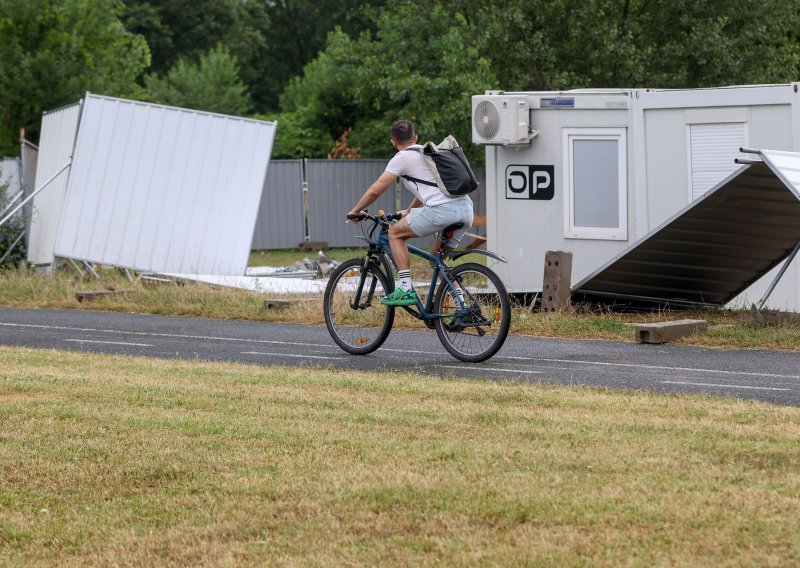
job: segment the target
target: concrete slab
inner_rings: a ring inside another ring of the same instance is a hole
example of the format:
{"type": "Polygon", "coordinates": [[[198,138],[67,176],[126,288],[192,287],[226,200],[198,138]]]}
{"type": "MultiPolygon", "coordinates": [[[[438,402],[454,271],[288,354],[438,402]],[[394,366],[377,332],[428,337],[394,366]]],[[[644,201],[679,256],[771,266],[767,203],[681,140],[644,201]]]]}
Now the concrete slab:
{"type": "Polygon", "coordinates": [[[635,327],[635,338],[638,343],[660,344],[694,334],[706,331],[708,327],[706,320],[695,320],[685,319],[665,322],[658,322],[646,324],[637,324],[635,327]]]}
{"type": "Polygon", "coordinates": [[[75,297],[78,302],[84,302],[105,297],[132,292],[132,290],[122,289],[120,290],[113,290],[91,291],[80,291],[76,292],[75,297]]]}
{"type": "MultiPolygon", "coordinates": [[[[229,276],[207,275],[173,274],[167,274],[167,276],[181,280],[201,282],[215,286],[231,287],[262,293],[287,294],[295,294],[312,296],[323,294],[328,280],[309,280],[294,278],[259,277],[249,276],[229,276]]],[[[356,285],[354,281],[353,285],[354,289],[356,285]]]]}
{"type": "Polygon", "coordinates": [[[269,299],[264,302],[264,308],[268,310],[284,310],[297,303],[299,301],[296,299],[269,299]]]}

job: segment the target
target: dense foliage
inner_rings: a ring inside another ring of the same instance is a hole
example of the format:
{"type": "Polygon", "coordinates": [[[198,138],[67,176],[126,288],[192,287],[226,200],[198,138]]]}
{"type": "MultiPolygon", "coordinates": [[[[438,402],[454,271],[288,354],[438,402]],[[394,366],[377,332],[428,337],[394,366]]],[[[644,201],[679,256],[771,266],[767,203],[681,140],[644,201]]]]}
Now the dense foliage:
{"type": "Polygon", "coordinates": [[[464,141],[469,140],[469,97],[487,89],[546,90],[591,87],[695,87],[792,81],[800,78],[800,11],[795,0],[671,0],[588,0],[578,3],[557,0],[158,0],[0,0],[0,151],[14,155],[18,127],[25,127],[35,136],[41,111],[76,101],[86,90],[235,114],[251,114],[280,120],[275,157],[326,156],[347,131],[347,141],[365,157],[384,157],[389,153],[388,124],[400,116],[417,122],[422,138],[438,139],[451,132],[464,141]]]}
{"type": "Polygon", "coordinates": [[[163,77],[153,74],[146,78],[146,97],[154,102],[187,108],[194,108],[231,115],[243,115],[250,111],[252,106],[246,87],[240,78],[237,61],[226,48],[219,46],[200,56],[198,64],[180,58],[163,77]]]}
{"type": "MultiPolygon", "coordinates": [[[[17,214],[11,220],[0,226],[0,270],[9,267],[15,266],[26,257],[25,239],[18,240],[24,229],[23,219],[21,214],[17,214]]],[[[0,212],[4,211],[7,207],[10,201],[7,197],[7,187],[0,185],[0,212]]],[[[0,218],[5,217],[5,214],[1,214],[0,218]]]]}
{"type": "Polygon", "coordinates": [[[23,127],[36,136],[42,111],[77,101],[88,91],[104,94],[136,96],[139,91],[136,81],[150,64],[149,48],[143,38],[127,31],[119,19],[123,7],[115,0],[0,0],[0,155],[17,155],[19,148],[18,129],[23,127]]]}
{"type": "Polygon", "coordinates": [[[349,142],[362,148],[364,157],[384,157],[392,152],[388,131],[389,124],[399,117],[408,117],[415,122],[421,139],[435,138],[451,132],[464,141],[470,138],[469,95],[481,92],[495,83],[488,58],[481,55],[479,47],[470,41],[469,27],[463,15],[450,13],[444,6],[435,5],[426,11],[425,25],[419,25],[419,7],[406,2],[378,19],[376,33],[365,32],[354,39],[338,29],[329,35],[327,49],[305,68],[304,75],[291,81],[282,95],[280,118],[283,131],[276,146],[276,153],[295,157],[318,154],[349,127],[353,127],[349,142]]]}

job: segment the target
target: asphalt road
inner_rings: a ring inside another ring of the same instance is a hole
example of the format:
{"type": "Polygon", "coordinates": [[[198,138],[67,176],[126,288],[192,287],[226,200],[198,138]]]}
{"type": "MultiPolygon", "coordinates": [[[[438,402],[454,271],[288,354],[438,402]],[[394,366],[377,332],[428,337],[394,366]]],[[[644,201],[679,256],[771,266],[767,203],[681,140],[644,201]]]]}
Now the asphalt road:
{"type": "Polygon", "coordinates": [[[354,356],[341,351],[330,338],[325,327],[82,311],[0,308],[0,344],[36,348],[181,359],[236,362],[261,365],[319,366],[326,365],[342,368],[381,370],[392,372],[408,371],[436,376],[455,376],[480,379],[510,379],[538,383],[592,386],[665,392],[702,392],[767,401],[778,404],[800,406],[800,353],[762,350],[722,350],[673,345],[648,345],[611,341],[548,339],[510,337],[497,355],[488,361],[477,364],[462,363],[451,357],[439,343],[435,332],[394,330],[383,347],[369,356],[354,356]]]}

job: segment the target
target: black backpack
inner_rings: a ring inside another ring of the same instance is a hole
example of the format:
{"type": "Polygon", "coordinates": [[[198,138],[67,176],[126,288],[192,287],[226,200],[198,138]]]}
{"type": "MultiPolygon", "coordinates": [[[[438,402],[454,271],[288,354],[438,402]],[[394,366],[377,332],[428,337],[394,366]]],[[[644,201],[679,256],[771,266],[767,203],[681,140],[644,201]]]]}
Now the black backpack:
{"type": "Polygon", "coordinates": [[[403,175],[402,177],[416,183],[436,187],[445,195],[451,197],[466,195],[476,190],[479,184],[462,149],[453,136],[448,136],[443,142],[438,145],[428,141],[422,148],[406,148],[406,150],[418,151],[422,153],[435,176],[436,182],[432,182],[409,176],[403,175]]]}

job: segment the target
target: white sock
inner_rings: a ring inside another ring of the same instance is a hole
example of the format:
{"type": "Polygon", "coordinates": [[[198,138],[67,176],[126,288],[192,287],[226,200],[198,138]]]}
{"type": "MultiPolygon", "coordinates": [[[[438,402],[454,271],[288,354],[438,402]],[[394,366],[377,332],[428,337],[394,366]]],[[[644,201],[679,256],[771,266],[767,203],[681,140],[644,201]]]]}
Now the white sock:
{"type": "Polygon", "coordinates": [[[464,298],[464,293],[462,288],[456,288],[456,291],[450,290],[451,297],[454,299],[456,307],[460,307],[459,299],[466,305],[464,298]]]}
{"type": "Polygon", "coordinates": [[[410,290],[412,287],[411,277],[411,273],[410,269],[408,270],[402,270],[398,271],[399,283],[403,290],[406,291],[410,290]]]}

